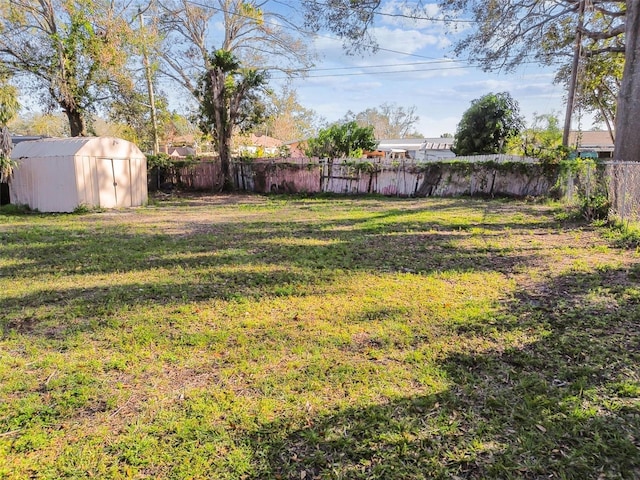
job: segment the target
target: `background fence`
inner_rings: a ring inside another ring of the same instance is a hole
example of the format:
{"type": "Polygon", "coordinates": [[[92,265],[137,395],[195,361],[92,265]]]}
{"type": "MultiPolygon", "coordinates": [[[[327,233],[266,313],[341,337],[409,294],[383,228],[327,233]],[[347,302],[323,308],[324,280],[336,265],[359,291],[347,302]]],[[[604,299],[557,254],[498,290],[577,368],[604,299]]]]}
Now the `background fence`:
{"type": "MultiPolygon", "coordinates": [[[[399,160],[367,161],[343,159],[257,159],[250,162],[234,161],[231,165],[232,176],[235,187],[239,190],[260,193],[327,193],[350,194],[378,194],[390,196],[418,196],[484,195],[535,196],[547,195],[556,181],[556,174],[540,164],[502,161],[495,161],[495,156],[491,156],[492,160],[483,162],[416,162],[412,160],[399,160]]],[[[217,191],[221,186],[221,170],[218,162],[204,161],[174,171],[159,178],[158,174],[151,176],[150,187],[151,191],[164,183],[195,189],[217,191]]]]}

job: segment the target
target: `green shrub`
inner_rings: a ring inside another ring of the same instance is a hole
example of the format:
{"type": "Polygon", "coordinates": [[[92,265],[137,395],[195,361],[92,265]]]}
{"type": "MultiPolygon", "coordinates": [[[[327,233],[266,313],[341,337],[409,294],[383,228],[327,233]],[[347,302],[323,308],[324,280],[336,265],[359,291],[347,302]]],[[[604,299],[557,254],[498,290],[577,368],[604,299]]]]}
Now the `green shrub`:
{"type": "Polygon", "coordinates": [[[602,193],[583,197],[580,203],[580,211],[583,217],[588,221],[601,220],[605,220],[608,218],[610,207],[610,202],[606,194],[602,193]]]}

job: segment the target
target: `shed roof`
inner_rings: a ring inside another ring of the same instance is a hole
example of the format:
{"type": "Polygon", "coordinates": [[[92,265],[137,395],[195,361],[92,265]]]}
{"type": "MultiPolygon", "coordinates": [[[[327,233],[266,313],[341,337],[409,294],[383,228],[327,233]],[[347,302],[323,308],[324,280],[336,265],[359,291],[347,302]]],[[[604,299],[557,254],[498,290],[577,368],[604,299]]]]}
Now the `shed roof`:
{"type": "Polygon", "coordinates": [[[112,137],[75,137],[71,138],[49,138],[38,140],[22,142],[16,145],[12,152],[12,159],[31,158],[66,157],[81,156],[115,158],[141,158],[145,156],[136,145],[126,140],[112,137]]]}

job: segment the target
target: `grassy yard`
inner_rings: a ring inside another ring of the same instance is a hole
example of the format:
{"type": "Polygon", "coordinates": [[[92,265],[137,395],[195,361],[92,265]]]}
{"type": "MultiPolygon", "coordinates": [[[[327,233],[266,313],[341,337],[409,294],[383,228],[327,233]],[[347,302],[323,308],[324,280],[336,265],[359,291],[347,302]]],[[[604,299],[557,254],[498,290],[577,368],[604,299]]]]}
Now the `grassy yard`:
{"type": "Polygon", "coordinates": [[[510,201],[461,199],[301,198],[247,196],[167,198],[140,209],[69,215],[10,215],[0,210],[0,478],[317,479],[548,479],[640,479],[640,255],[636,250],[618,247],[598,229],[565,220],[557,206],[510,201]]]}

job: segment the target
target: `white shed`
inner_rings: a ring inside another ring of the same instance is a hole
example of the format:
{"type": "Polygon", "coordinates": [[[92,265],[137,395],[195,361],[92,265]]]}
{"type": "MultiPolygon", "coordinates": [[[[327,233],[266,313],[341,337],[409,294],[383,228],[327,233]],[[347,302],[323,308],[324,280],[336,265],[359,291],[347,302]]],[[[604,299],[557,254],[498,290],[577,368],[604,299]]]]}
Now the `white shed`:
{"type": "Polygon", "coordinates": [[[10,201],[14,204],[23,204],[43,212],[70,212],[82,205],[106,208],[139,206],[145,204],[148,198],[146,157],[136,145],[126,140],[109,137],[74,137],[36,140],[17,144],[12,152],[12,159],[17,162],[10,185],[10,201]]]}

